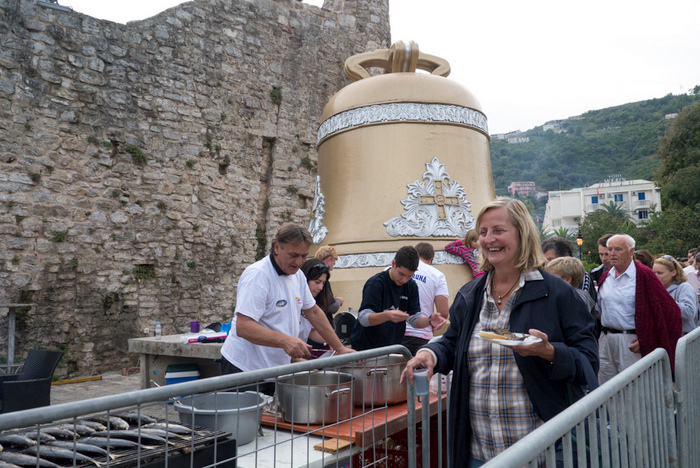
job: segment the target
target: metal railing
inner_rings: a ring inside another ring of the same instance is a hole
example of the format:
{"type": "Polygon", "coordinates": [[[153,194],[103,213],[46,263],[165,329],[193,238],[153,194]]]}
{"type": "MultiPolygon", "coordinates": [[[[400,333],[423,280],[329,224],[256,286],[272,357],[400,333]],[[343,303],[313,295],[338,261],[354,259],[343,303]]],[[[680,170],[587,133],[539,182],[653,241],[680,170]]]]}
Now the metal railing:
{"type": "MultiPolygon", "coordinates": [[[[194,441],[188,466],[227,466],[234,460],[237,466],[277,466],[277,460],[287,466],[329,466],[375,466],[392,463],[390,449],[385,442],[395,431],[407,429],[404,451],[408,467],[417,467],[416,399],[414,386],[407,385],[407,402],[404,417],[400,422],[390,421],[391,407],[384,402],[375,402],[367,407],[355,408],[350,420],[342,420],[318,427],[310,424],[278,421],[278,414],[273,403],[272,426],[268,425],[265,437],[255,437],[253,442],[240,446],[234,456],[220,460],[215,453],[213,463],[200,464],[194,460],[194,441]],[[354,442],[331,453],[313,448],[317,443],[323,444],[329,440],[342,440],[339,426],[350,423],[352,434],[363,433],[354,442]]],[[[75,427],[79,421],[91,415],[111,416],[126,412],[154,416],[166,424],[183,425],[175,414],[173,401],[190,395],[214,393],[214,399],[223,392],[254,384],[273,381],[277,384],[281,377],[319,369],[334,370],[366,360],[399,353],[409,360],[411,356],[405,347],[399,345],[309,361],[267,369],[215,377],[35,409],[0,415],[0,430],[3,434],[37,432],[50,426],[75,427]]],[[[422,402],[422,420],[423,446],[430,448],[430,402],[422,402]]],[[[145,466],[147,449],[138,448],[133,466],[145,466]]],[[[422,450],[422,466],[430,466],[430,450],[422,450]]],[[[168,442],[165,446],[165,467],[174,450],[168,442]]],[[[148,434],[139,423],[134,429],[145,438],[148,434]]],[[[116,466],[118,459],[113,462],[108,458],[101,466],[116,466]]],[[[442,399],[437,397],[438,415],[442,412],[442,399]]],[[[194,425],[190,438],[194,440],[194,425]]],[[[221,441],[215,435],[215,444],[221,441]]],[[[80,442],[76,435],[73,442],[80,442]]]]}
{"type": "Polygon", "coordinates": [[[595,390],[488,462],[485,467],[517,467],[521,466],[538,467],[538,459],[548,467],[652,467],[657,468],[678,466],[672,375],[668,356],[664,349],[657,349],[606,383],[595,390]]]}
{"type": "Polygon", "coordinates": [[[700,458],[700,444],[695,442],[700,430],[700,372],[698,372],[698,363],[700,363],[700,327],[680,338],[676,348],[676,361],[675,365],[676,379],[676,402],[679,466],[683,468],[690,468],[697,465],[700,458]]]}

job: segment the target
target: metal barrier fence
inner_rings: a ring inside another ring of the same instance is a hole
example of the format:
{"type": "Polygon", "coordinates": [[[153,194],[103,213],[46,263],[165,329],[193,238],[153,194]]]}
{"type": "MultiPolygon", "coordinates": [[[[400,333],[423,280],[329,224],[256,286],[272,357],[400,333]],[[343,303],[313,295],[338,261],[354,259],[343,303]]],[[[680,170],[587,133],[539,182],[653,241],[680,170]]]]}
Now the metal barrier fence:
{"type": "Polygon", "coordinates": [[[668,354],[662,349],[657,349],[638,362],[595,390],[491,460],[483,467],[518,467],[526,465],[533,468],[542,465],[548,467],[649,467],[658,468],[678,466],[677,441],[674,417],[674,401],[673,384],[668,354]]]}
{"type": "Polygon", "coordinates": [[[700,373],[697,368],[700,363],[700,328],[697,328],[681,338],[678,342],[676,349],[676,361],[675,365],[676,379],[676,402],[679,466],[683,468],[691,468],[700,464],[700,444],[695,442],[700,430],[700,373]]]}
{"type": "MultiPolygon", "coordinates": [[[[272,381],[277,389],[285,378],[291,375],[304,379],[308,372],[320,369],[322,373],[333,376],[350,367],[350,374],[372,359],[398,354],[409,360],[410,354],[402,345],[302,362],[274,368],[210,378],[92,399],[0,415],[0,437],[19,434],[37,436],[66,429],[74,434],[68,438],[69,448],[74,448],[71,466],[95,466],[95,462],[78,459],[76,446],[87,438],[77,435],[85,420],[96,415],[101,416],[106,427],[106,453],[96,466],[173,467],[188,466],[193,467],[226,466],[250,467],[303,466],[405,466],[417,468],[416,400],[414,386],[407,385],[407,401],[401,410],[385,401],[356,406],[348,416],[341,416],[341,404],[326,412],[324,405],[321,424],[306,423],[309,409],[308,404],[286,410],[292,414],[291,421],[277,412],[278,401],[267,400],[273,410],[265,413],[260,434],[247,444],[231,447],[225,412],[216,407],[227,398],[227,393],[253,384],[257,386],[272,381]],[[115,445],[119,421],[114,416],[128,417],[132,419],[127,430],[135,432],[136,446],[127,450],[115,445]],[[180,421],[184,412],[176,412],[178,404],[198,398],[204,394],[212,399],[211,411],[190,406],[189,425],[180,421]],[[200,428],[197,421],[203,421],[205,412],[213,418],[213,427],[209,424],[209,429],[200,428]],[[395,441],[401,448],[387,442],[405,428],[405,440],[395,441]],[[173,431],[180,426],[188,427],[188,433],[176,435],[173,431]],[[160,426],[150,427],[148,418],[154,418],[160,426]],[[163,444],[152,437],[157,434],[164,439],[163,444]]],[[[438,438],[441,442],[443,397],[432,394],[429,401],[421,401],[423,419],[421,425],[422,447],[430,448],[430,414],[438,413],[438,438]]],[[[351,403],[358,392],[353,384],[349,390],[343,390],[324,395],[340,399],[343,393],[350,392],[351,403]]],[[[375,382],[390,382],[372,378],[365,382],[361,392],[373,392],[375,382]]],[[[422,450],[422,466],[430,466],[430,449],[422,450]]],[[[46,441],[39,441],[39,450],[55,449],[46,441]]],[[[313,397],[310,383],[304,392],[309,403],[313,397]]],[[[241,434],[241,417],[235,421],[235,433],[241,434]]],[[[4,453],[20,452],[9,444],[4,453]]],[[[39,451],[39,458],[51,458],[49,453],[39,451]]],[[[439,460],[442,465],[441,448],[439,460]]]]}

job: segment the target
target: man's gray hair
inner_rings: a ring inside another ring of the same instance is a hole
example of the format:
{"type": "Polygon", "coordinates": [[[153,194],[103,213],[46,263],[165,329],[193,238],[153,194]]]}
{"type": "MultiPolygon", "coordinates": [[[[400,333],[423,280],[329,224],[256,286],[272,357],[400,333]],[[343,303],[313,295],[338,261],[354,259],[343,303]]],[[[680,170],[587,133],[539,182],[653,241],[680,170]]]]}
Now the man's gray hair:
{"type": "Polygon", "coordinates": [[[623,237],[629,250],[631,250],[635,248],[636,242],[634,238],[627,234],[615,234],[607,241],[607,245],[609,245],[610,240],[616,237],[623,237]]]}

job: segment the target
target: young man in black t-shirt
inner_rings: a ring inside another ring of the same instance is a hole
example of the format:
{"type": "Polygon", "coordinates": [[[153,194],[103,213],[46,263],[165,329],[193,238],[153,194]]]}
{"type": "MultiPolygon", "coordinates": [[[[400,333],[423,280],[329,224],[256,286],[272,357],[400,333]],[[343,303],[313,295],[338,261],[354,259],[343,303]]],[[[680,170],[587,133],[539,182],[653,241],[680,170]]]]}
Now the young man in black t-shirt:
{"type": "Polygon", "coordinates": [[[351,338],[352,349],[363,350],[398,344],[402,341],[405,331],[406,321],[416,328],[423,328],[429,326],[431,317],[421,316],[418,288],[412,277],[418,267],[419,255],[413,246],[405,246],[398,250],[390,268],[375,275],[366,282],[363,288],[363,295],[357,323],[353,330],[351,338]]]}

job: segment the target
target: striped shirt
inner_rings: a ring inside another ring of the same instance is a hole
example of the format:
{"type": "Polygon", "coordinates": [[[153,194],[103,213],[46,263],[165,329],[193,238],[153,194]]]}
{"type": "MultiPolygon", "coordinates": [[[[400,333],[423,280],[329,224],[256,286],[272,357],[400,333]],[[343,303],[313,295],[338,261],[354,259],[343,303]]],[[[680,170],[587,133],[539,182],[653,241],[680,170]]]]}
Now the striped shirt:
{"type": "Polygon", "coordinates": [[[487,462],[544,423],[535,412],[514,357],[513,351],[497,344],[493,344],[478,338],[478,333],[482,330],[490,331],[496,328],[509,329],[510,313],[526,281],[543,280],[540,271],[534,270],[521,273],[519,283],[504,306],[503,310],[499,312],[491,290],[493,272],[489,273],[484,292],[484,298],[480,316],[468,349],[468,363],[470,378],[470,410],[473,435],[471,443],[472,458],[487,462]]]}

